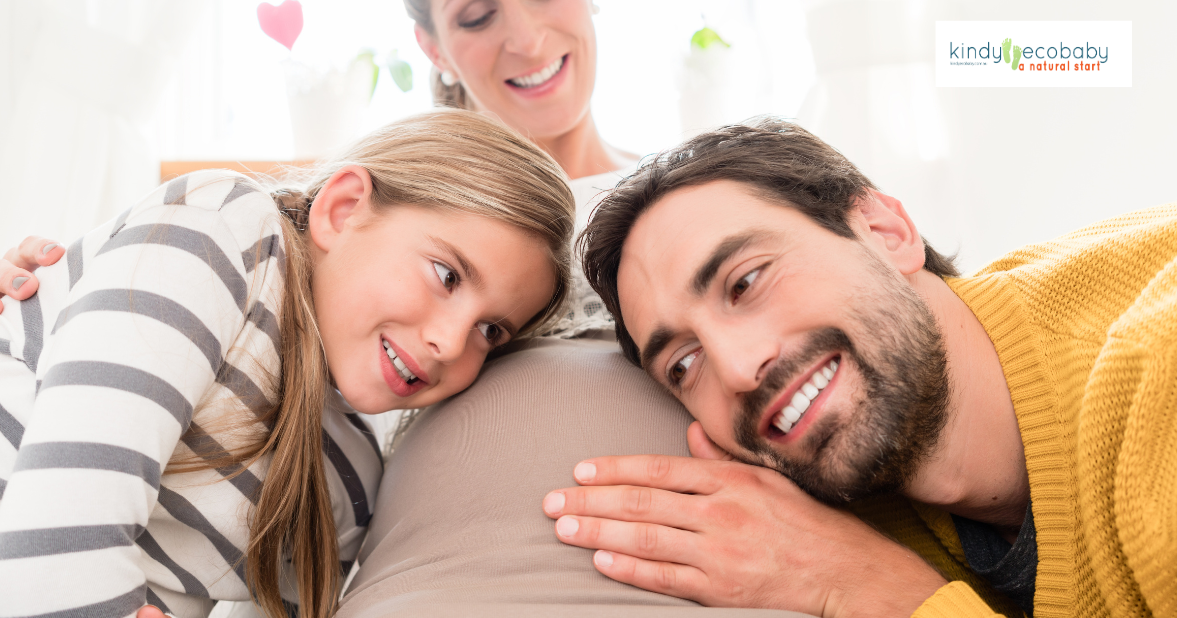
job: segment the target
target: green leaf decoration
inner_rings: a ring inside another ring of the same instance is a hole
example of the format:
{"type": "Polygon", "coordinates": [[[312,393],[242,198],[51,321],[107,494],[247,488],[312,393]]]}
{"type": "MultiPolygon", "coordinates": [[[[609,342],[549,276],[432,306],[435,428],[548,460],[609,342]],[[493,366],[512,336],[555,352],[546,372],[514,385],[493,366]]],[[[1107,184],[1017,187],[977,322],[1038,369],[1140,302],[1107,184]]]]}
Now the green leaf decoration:
{"type": "Polygon", "coordinates": [[[360,63],[366,68],[370,68],[372,75],[371,87],[369,94],[369,99],[373,95],[377,85],[379,76],[379,68],[374,61],[374,51],[366,50],[358,54],[353,63],[360,63]]]}
{"type": "Polygon", "coordinates": [[[402,92],[409,92],[413,86],[413,72],[410,64],[394,56],[388,63],[388,68],[394,82],[402,92]]]}
{"type": "Polygon", "coordinates": [[[726,48],[731,48],[730,44],[723,40],[717,32],[708,27],[704,27],[692,34],[691,41],[691,46],[704,50],[714,45],[721,45],[726,48]]]}

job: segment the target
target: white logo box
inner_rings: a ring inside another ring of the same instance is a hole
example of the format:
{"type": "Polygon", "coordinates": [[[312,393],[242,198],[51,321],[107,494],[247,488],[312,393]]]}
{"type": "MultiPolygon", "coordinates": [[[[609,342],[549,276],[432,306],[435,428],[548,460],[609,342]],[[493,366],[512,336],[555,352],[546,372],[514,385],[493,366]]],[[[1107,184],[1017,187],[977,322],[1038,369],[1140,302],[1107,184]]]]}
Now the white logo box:
{"type": "Polygon", "coordinates": [[[1132,25],[1130,21],[937,21],[936,26],[935,61],[937,87],[1132,87],[1132,25]],[[1021,70],[1013,70],[1001,55],[1004,39],[1026,50],[1020,60],[1021,70]],[[994,63],[993,52],[998,54],[1000,60],[994,63]]]}

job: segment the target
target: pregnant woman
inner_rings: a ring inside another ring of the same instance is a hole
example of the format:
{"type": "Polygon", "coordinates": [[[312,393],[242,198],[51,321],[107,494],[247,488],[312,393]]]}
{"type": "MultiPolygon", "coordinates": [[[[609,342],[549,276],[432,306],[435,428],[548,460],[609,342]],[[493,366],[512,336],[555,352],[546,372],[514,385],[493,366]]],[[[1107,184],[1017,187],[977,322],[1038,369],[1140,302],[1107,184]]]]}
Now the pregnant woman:
{"type": "MultiPolygon", "coordinates": [[[[510,616],[640,617],[705,615],[709,618],[744,616],[741,610],[701,608],[694,603],[620,584],[595,570],[591,551],[562,545],[540,505],[545,493],[574,484],[571,472],[578,461],[593,456],[652,453],[686,456],[689,416],[675,400],[620,355],[604,305],[577,271],[570,310],[555,330],[496,357],[470,389],[423,414],[404,435],[391,456],[360,567],[341,606],[340,618],[443,616],[510,616]]],[[[613,187],[635,158],[607,145],[599,136],[589,106],[596,73],[596,37],[591,19],[596,7],[586,0],[405,0],[410,14],[416,20],[418,41],[439,70],[434,95],[439,102],[490,112],[531,138],[563,165],[577,200],[578,228],[588,220],[594,197],[613,187]]]]}
{"type": "Polygon", "coordinates": [[[72,243],[60,264],[42,269],[37,294],[20,301],[6,296],[0,327],[0,616],[130,616],[148,603],[177,616],[207,616],[215,600],[255,600],[266,614],[325,617],[334,613],[345,573],[360,550],[383,465],[367,426],[353,414],[428,406],[470,386],[491,349],[545,327],[560,309],[568,284],[574,203],[556,163],[527,140],[481,115],[456,110],[434,112],[397,122],[366,137],[337,159],[323,164],[306,187],[270,192],[242,176],[220,171],[198,172],[170,181],[113,221],[72,243]]]}

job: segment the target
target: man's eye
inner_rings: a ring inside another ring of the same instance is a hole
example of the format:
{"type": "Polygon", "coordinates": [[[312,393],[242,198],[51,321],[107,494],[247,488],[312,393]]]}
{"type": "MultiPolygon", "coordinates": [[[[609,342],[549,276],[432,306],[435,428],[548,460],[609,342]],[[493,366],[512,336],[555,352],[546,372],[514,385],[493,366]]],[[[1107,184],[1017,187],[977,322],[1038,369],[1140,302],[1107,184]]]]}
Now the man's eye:
{"type": "Polygon", "coordinates": [[[759,275],[760,269],[757,269],[750,272],[736,282],[732,289],[732,300],[736,300],[748,290],[759,275]]]}
{"type": "Polygon", "coordinates": [[[459,280],[458,276],[453,270],[441,263],[434,262],[433,264],[436,272],[444,287],[449,291],[451,291],[458,284],[459,280]]]}
{"type": "Polygon", "coordinates": [[[689,368],[697,358],[699,352],[697,351],[682,358],[671,367],[668,373],[668,378],[671,383],[675,385],[679,384],[686,375],[689,368]]]}
{"type": "Polygon", "coordinates": [[[487,340],[493,344],[498,342],[499,339],[503,333],[503,329],[496,324],[489,322],[483,322],[478,324],[478,329],[487,340]]]}

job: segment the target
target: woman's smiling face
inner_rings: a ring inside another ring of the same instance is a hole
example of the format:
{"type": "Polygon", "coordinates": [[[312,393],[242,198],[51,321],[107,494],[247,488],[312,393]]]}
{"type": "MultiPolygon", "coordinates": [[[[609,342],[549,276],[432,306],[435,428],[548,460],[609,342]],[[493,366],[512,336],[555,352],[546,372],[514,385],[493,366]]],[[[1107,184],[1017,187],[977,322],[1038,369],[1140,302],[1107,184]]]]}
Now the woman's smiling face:
{"type": "Polygon", "coordinates": [[[364,198],[327,203],[334,195],[320,195],[312,209],[311,234],[315,265],[312,287],[315,309],[331,375],[344,398],[359,412],[372,413],[428,406],[465,389],[475,380],[489,350],[506,342],[546,306],[553,295],[556,278],[547,251],[540,240],[508,224],[477,215],[404,205],[374,211],[364,198]]]}
{"type": "Polygon", "coordinates": [[[476,109],[492,112],[507,124],[537,139],[564,135],[587,116],[595,79],[596,61],[596,42],[589,0],[432,0],[433,33],[427,32],[418,26],[417,36],[422,48],[439,69],[450,72],[460,80],[476,109]]]}

